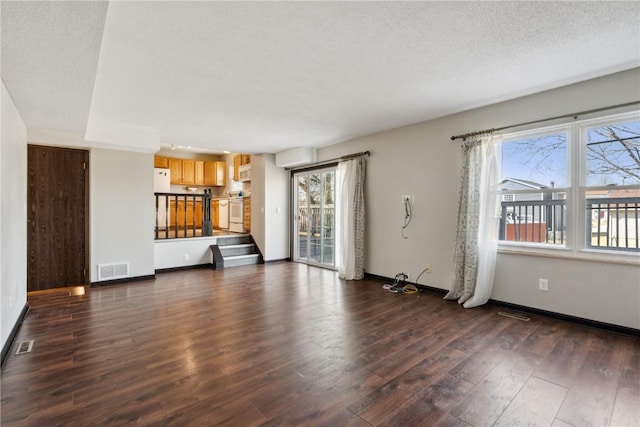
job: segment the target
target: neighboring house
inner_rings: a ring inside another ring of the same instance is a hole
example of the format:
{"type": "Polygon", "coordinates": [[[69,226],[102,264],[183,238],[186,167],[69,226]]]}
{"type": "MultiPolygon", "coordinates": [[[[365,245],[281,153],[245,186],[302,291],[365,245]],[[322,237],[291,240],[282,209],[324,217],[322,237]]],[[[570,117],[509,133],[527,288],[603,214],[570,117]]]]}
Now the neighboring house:
{"type": "MultiPolygon", "coordinates": [[[[500,183],[500,189],[503,191],[515,191],[512,193],[502,193],[502,202],[543,201],[544,194],[541,192],[529,192],[521,193],[522,190],[540,190],[548,188],[541,184],[531,181],[512,178],[505,178],[500,183]]],[[[535,209],[527,205],[523,206],[524,210],[519,206],[511,205],[503,203],[503,217],[508,224],[519,223],[526,223],[530,224],[534,222],[539,223],[541,218],[540,209],[535,209]]]]}
{"type": "Polygon", "coordinates": [[[542,190],[550,187],[548,187],[542,184],[532,181],[513,178],[505,178],[500,183],[500,189],[505,192],[502,196],[502,201],[520,201],[543,200],[543,196],[542,192],[538,193],[519,193],[523,190],[542,190]],[[507,193],[510,191],[514,191],[514,193],[507,193]]]}

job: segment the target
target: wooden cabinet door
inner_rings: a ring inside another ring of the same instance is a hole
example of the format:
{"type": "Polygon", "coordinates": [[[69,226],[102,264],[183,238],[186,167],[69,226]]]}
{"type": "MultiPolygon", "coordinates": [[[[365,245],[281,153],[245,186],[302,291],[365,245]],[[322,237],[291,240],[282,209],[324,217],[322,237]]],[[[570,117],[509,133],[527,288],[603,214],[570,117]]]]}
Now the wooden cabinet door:
{"type": "Polygon", "coordinates": [[[215,186],[226,186],[226,172],[225,174],[226,167],[226,163],[219,161],[213,161],[209,162],[204,162],[204,185],[215,186]]]}
{"type": "Polygon", "coordinates": [[[204,185],[204,161],[195,161],[195,176],[194,180],[196,185],[204,185]]]}
{"type": "Polygon", "coordinates": [[[216,185],[219,186],[225,186],[226,184],[226,162],[218,161],[214,163],[216,163],[216,185]]]}
{"type": "Polygon", "coordinates": [[[181,228],[184,224],[184,202],[180,201],[176,202],[175,200],[170,200],[169,207],[169,221],[170,227],[176,227],[176,223],[181,228]],[[176,205],[177,207],[177,214],[176,211],[176,205]]]}
{"type": "Polygon", "coordinates": [[[244,216],[243,220],[245,231],[249,232],[251,228],[251,200],[249,197],[245,197],[243,201],[244,205],[244,216]]]}
{"type": "Polygon", "coordinates": [[[166,157],[156,156],[154,158],[154,167],[157,168],[169,168],[169,158],[166,157]]]}
{"type": "Polygon", "coordinates": [[[238,154],[234,156],[234,175],[233,180],[235,181],[239,181],[239,168],[241,164],[242,159],[242,155],[238,154]]]}
{"type": "Polygon", "coordinates": [[[193,211],[193,202],[185,202],[181,200],[177,204],[177,217],[175,210],[176,205],[175,202],[171,202],[170,206],[171,210],[170,215],[170,224],[175,227],[177,221],[177,226],[181,229],[185,227],[185,221],[187,227],[192,227],[194,218],[193,211]]]}
{"type": "Polygon", "coordinates": [[[219,223],[219,201],[217,200],[212,200],[211,203],[211,217],[213,228],[219,228],[220,224],[219,223]]]}
{"type": "Polygon", "coordinates": [[[213,186],[217,185],[216,184],[216,162],[210,161],[206,162],[204,162],[204,185],[213,186]]]}
{"type": "Polygon", "coordinates": [[[195,160],[182,160],[182,175],[181,184],[196,184],[195,179],[195,160]]]}
{"type": "MultiPolygon", "coordinates": [[[[203,219],[203,206],[202,201],[197,201],[195,204],[195,224],[196,228],[200,228],[202,227],[203,219]]],[[[193,203],[191,203],[191,206],[193,206],[193,203]]]]}
{"type": "Polygon", "coordinates": [[[193,227],[194,218],[193,209],[193,203],[191,202],[187,202],[186,205],[186,210],[187,211],[182,214],[185,215],[186,221],[186,226],[190,228],[193,227]]]}
{"type": "Polygon", "coordinates": [[[170,184],[182,184],[182,161],[179,159],[169,158],[170,178],[170,184]]]}

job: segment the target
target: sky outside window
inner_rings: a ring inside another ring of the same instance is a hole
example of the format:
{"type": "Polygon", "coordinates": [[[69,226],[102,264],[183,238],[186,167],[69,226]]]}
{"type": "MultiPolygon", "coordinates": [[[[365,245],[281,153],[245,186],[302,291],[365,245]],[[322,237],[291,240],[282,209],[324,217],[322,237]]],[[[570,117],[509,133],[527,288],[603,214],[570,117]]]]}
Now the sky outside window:
{"type": "MultiPolygon", "coordinates": [[[[611,125],[591,127],[586,129],[586,138],[583,142],[586,159],[586,186],[640,185],[640,121],[630,121],[611,125]]],[[[568,154],[569,134],[567,130],[552,133],[510,140],[506,140],[502,145],[502,177],[531,181],[550,188],[552,180],[555,187],[567,187],[569,183],[568,168],[568,154]]]]}
{"type": "Polygon", "coordinates": [[[632,121],[619,124],[587,128],[586,153],[586,164],[587,168],[586,181],[586,186],[623,185],[635,185],[640,184],[640,121],[632,121]]]}
{"type": "Polygon", "coordinates": [[[548,134],[504,141],[502,145],[502,179],[510,178],[534,182],[546,187],[551,187],[553,182],[553,187],[567,187],[569,182],[568,177],[568,169],[567,150],[569,137],[567,130],[548,134]]]}

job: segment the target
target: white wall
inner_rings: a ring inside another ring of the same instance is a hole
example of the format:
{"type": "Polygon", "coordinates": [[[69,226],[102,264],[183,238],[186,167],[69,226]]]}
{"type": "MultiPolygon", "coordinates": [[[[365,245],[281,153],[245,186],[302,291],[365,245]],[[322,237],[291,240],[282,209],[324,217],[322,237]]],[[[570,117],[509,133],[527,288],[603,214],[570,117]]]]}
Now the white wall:
{"type": "Polygon", "coordinates": [[[26,303],[27,237],[27,129],[3,82],[2,84],[1,97],[0,181],[0,322],[0,343],[4,346],[26,303]]]}
{"type": "Polygon", "coordinates": [[[163,269],[193,266],[212,263],[212,255],[209,247],[217,242],[217,237],[200,237],[198,238],[172,239],[155,241],[154,248],[155,269],[163,269]]]}
{"type": "MultiPolygon", "coordinates": [[[[367,217],[365,270],[369,273],[389,277],[401,272],[409,272],[413,281],[429,262],[434,273],[422,276],[419,283],[448,290],[453,274],[453,253],[460,173],[460,143],[449,140],[451,136],[477,130],[498,127],[629,102],[637,101],[640,90],[640,68],[490,106],[373,135],[318,149],[318,161],[369,149],[373,155],[367,160],[366,200],[367,217]],[[402,194],[415,195],[413,210],[414,217],[406,232],[408,239],[402,239],[401,232],[403,213],[401,199],[402,194]]],[[[492,299],[634,328],[640,328],[640,267],[604,262],[565,260],[502,253],[498,255],[496,277],[492,299]],[[546,294],[537,290],[539,277],[548,278],[550,289],[546,294]]]]}
{"type": "Polygon", "coordinates": [[[154,154],[91,148],[90,173],[91,179],[90,183],[91,247],[91,282],[97,282],[97,265],[105,263],[130,262],[130,277],[154,275],[154,235],[153,158],[154,154]]]}
{"type": "Polygon", "coordinates": [[[265,261],[280,260],[290,258],[289,239],[290,174],[286,169],[275,167],[275,155],[271,154],[252,155],[251,222],[251,233],[262,253],[265,261]]]}
{"type": "MultiPolygon", "coordinates": [[[[284,169],[275,166],[275,154],[263,154],[262,157],[264,164],[264,184],[265,189],[264,212],[265,240],[266,253],[263,254],[266,261],[275,260],[282,260],[290,257],[289,243],[290,195],[290,173],[284,169]]],[[[256,207],[261,214],[263,206],[254,206],[253,199],[252,201],[252,211],[256,207]]]]}
{"type": "MultiPolygon", "coordinates": [[[[266,259],[266,241],[265,218],[265,201],[267,194],[267,190],[265,176],[265,161],[263,156],[253,155],[251,160],[252,176],[251,205],[251,233],[256,244],[266,259]]],[[[278,191],[274,186],[270,186],[269,189],[277,193],[278,191]]]]}

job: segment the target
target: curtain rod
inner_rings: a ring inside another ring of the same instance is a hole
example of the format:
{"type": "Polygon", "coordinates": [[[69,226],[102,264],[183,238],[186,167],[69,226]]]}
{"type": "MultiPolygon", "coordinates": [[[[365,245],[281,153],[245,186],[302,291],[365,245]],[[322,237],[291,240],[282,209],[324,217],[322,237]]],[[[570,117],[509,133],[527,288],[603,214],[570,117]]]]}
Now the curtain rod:
{"type": "Polygon", "coordinates": [[[285,168],[285,170],[302,169],[318,166],[331,163],[343,161],[363,156],[370,156],[371,152],[367,150],[367,151],[350,154],[335,158],[312,163],[298,166],[300,167],[291,167],[285,168]]]}
{"type": "Polygon", "coordinates": [[[612,106],[589,110],[571,114],[567,114],[544,119],[536,120],[517,124],[498,128],[494,128],[471,132],[460,135],[451,136],[451,140],[453,141],[457,139],[465,139],[469,137],[485,134],[489,134],[512,128],[541,123],[560,119],[571,118],[577,119],[580,116],[618,108],[626,107],[634,105],[640,104],[640,100],[612,106]]]}

